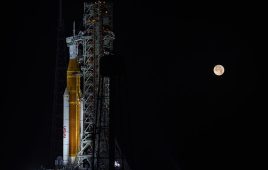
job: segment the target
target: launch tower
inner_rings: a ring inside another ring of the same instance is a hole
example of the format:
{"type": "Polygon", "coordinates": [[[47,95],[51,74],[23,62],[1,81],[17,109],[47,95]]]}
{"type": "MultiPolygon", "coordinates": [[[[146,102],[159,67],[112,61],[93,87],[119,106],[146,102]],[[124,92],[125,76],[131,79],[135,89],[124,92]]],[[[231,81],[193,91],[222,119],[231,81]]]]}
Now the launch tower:
{"type": "Polygon", "coordinates": [[[128,165],[122,157],[117,141],[110,138],[109,130],[110,120],[110,78],[100,74],[100,62],[102,57],[112,57],[114,34],[112,30],[113,26],[112,18],[113,14],[112,2],[100,1],[95,1],[91,0],[84,3],[84,11],[83,22],[84,30],[76,32],[74,23],[73,36],[66,38],[66,42],[69,49],[69,55],[70,55],[67,73],[67,87],[64,93],[63,146],[63,164],[66,169],[72,169],[108,170],[112,166],[116,169],[129,169],[128,165]],[[114,143],[116,149],[111,151],[111,143],[114,143]],[[114,153],[111,159],[112,152],[114,153]]]}

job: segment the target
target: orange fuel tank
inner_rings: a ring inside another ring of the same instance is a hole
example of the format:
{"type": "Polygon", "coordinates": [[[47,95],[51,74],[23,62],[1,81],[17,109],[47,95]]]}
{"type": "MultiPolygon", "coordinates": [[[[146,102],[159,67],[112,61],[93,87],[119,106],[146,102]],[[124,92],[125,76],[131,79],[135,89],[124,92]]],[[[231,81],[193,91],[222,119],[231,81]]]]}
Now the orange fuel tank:
{"type": "Polygon", "coordinates": [[[76,57],[74,58],[70,58],[68,65],[67,76],[67,88],[69,92],[69,155],[71,159],[72,163],[73,162],[75,157],[79,151],[80,147],[80,121],[81,103],[80,99],[81,95],[80,84],[80,70],[78,62],[76,57]]]}

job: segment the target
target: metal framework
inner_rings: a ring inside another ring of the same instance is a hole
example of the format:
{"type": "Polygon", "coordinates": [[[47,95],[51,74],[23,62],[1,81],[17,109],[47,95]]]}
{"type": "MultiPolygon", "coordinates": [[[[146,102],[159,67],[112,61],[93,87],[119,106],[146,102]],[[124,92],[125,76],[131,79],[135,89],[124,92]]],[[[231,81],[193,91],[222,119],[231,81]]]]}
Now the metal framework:
{"type": "Polygon", "coordinates": [[[112,4],[104,1],[97,1],[93,2],[84,2],[84,16],[83,21],[85,30],[79,32],[76,36],[74,28],[74,35],[65,39],[68,46],[75,45],[77,49],[80,53],[78,57],[78,61],[80,65],[82,74],[82,86],[83,120],[81,127],[81,148],[75,160],[73,168],[82,167],[87,165],[90,169],[103,170],[107,170],[109,165],[109,102],[110,95],[109,86],[110,81],[108,77],[104,77],[100,76],[100,58],[105,55],[107,55],[113,50],[113,44],[114,34],[112,31],[112,4]]]}

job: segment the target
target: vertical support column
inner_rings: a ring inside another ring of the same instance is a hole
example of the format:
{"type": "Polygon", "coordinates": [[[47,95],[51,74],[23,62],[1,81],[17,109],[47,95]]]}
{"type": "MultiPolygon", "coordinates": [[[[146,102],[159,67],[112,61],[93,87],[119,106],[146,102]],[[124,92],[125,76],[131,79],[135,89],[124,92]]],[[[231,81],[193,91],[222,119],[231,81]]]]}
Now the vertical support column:
{"type": "MultiPolygon", "coordinates": [[[[83,135],[84,127],[83,129],[84,119],[84,113],[83,106],[84,102],[82,98],[81,100],[81,101],[80,105],[81,103],[80,110],[81,108],[80,113],[80,138],[81,142],[83,139],[83,135]]],[[[82,148],[82,142],[79,144],[81,144],[80,148],[82,148]]]]}

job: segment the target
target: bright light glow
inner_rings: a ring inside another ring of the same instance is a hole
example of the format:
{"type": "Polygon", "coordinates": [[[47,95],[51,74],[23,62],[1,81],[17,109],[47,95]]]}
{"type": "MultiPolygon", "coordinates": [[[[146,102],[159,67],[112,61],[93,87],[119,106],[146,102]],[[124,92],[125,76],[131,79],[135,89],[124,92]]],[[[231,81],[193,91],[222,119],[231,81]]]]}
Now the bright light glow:
{"type": "Polygon", "coordinates": [[[114,166],[116,167],[120,167],[120,165],[118,161],[115,161],[114,166]]]}
{"type": "Polygon", "coordinates": [[[225,71],[223,66],[221,65],[216,65],[213,70],[215,75],[220,76],[225,72],[223,71],[225,71]]]}

